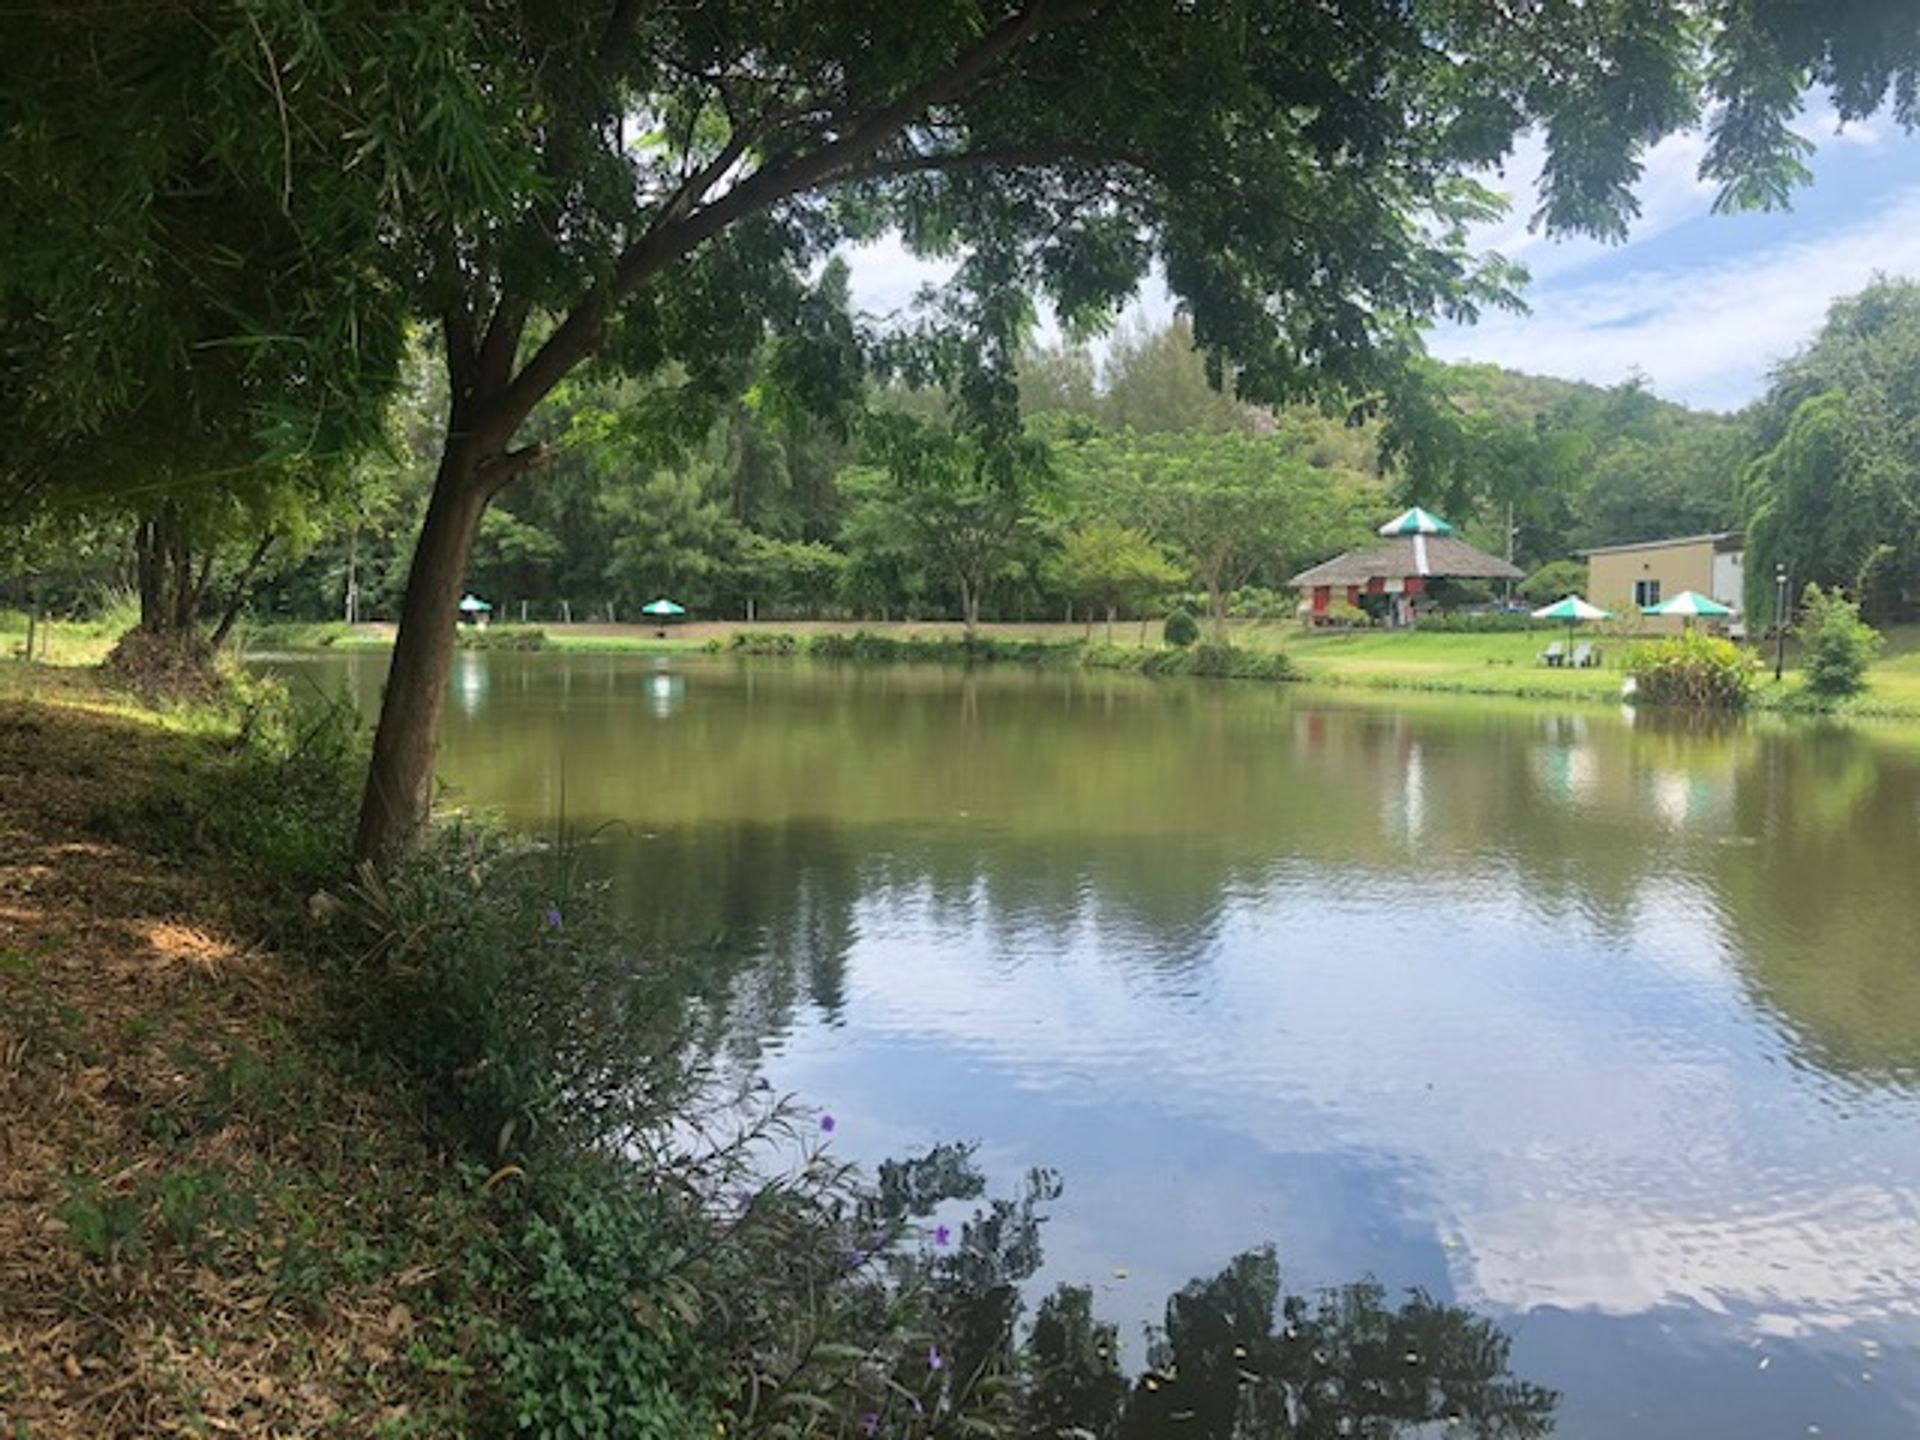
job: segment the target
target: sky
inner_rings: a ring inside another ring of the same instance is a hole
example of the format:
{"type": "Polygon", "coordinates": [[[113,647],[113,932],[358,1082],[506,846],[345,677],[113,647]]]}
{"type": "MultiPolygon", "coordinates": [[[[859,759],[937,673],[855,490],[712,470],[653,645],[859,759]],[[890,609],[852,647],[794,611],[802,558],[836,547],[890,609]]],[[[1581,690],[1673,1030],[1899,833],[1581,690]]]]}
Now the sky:
{"type": "MultiPolygon", "coordinates": [[[[1819,147],[1810,164],[1815,177],[1788,212],[1732,215],[1711,214],[1713,189],[1696,178],[1705,140],[1697,134],[1671,137],[1649,153],[1640,188],[1641,213],[1624,244],[1550,240],[1527,229],[1540,147],[1526,143],[1492,183],[1514,200],[1507,220],[1482,228],[1478,244],[1524,264],[1532,274],[1525,314],[1486,313],[1475,327],[1438,327],[1427,338],[1432,351],[1445,359],[1492,361],[1519,370],[1609,385],[1641,373],[1659,395],[1705,409],[1735,409],[1761,395],[1772,367],[1812,338],[1832,300],[1862,289],[1877,274],[1920,276],[1920,140],[1881,118],[1837,130],[1831,110],[1815,106],[1799,126],[1819,147]]],[[[853,253],[854,303],[877,316],[900,310],[920,285],[945,274],[889,239],[853,253]]],[[[1165,321],[1173,302],[1156,278],[1144,288],[1134,310],[1151,321],[1165,321]]]]}

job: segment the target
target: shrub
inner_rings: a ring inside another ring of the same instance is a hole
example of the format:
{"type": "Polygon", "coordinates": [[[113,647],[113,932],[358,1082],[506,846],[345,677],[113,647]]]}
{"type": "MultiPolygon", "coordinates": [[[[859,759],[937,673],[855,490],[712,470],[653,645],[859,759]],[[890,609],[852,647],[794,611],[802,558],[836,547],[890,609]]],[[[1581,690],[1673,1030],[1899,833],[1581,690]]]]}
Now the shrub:
{"type": "Polygon", "coordinates": [[[1883,636],[1860,619],[1859,606],[1837,589],[1826,591],[1812,583],[1805,590],[1801,628],[1807,689],[1824,699],[1842,699],[1864,691],[1868,668],[1883,646],[1883,636]]]}
{"type": "Polygon", "coordinates": [[[1227,612],[1230,618],[1239,619],[1264,620],[1292,618],[1297,606],[1297,600],[1291,592],[1278,591],[1258,586],[1246,586],[1235,591],[1228,597],[1227,612]]]}
{"type": "Polygon", "coordinates": [[[1753,685],[1754,669],[1752,657],[1727,640],[1691,632],[1681,636],[1644,642],[1629,650],[1624,663],[1633,683],[1635,698],[1642,703],[1704,709],[1739,709],[1746,705],[1753,685]]]}
{"type": "Polygon", "coordinates": [[[464,625],[458,628],[456,644],[460,649],[491,651],[543,651],[550,647],[549,637],[543,629],[510,625],[468,626],[464,625]]]}
{"type": "Polygon", "coordinates": [[[348,699],[296,704],[279,679],[223,669],[219,704],[205,709],[235,726],[231,739],[203,764],[172,773],[151,791],[94,818],[95,829],[114,838],[135,838],[180,859],[238,872],[254,883],[228,887],[233,897],[259,910],[256,920],[278,929],[288,908],[345,872],[366,760],[365,730],[357,711],[348,699]]]}
{"type": "Polygon", "coordinates": [[[1330,599],[1329,604],[1319,617],[1323,623],[1348,627],[1364,627],[1372,624],[1372,618],[1365,610],[1342,597],[1330,599]]]}
{"type": "Polygon", "coordinates": [[[1199,638],[1200,632],[1198,623],[1192,614],[1184,608],[1176,608],[1167,615],[1163,628],[1163,640],[1170,646],[1180,650],[1194,645],[1199,638]]]}
{"type": "Polygon", "coordinates": [[[1535,606],[1541,606],[1560,599],[1569,594],[1579,593],[1586,588],[1589,567],[1583,561],[1567,559],[1549,562],[1536,570],[1519,583],[1517,594],[1535,606]]]}
{"type": "Polygon", "coordinates": [[[971,663],[1012,662],[1036,664],[1077,660],[1084,646],[1078,641],[1054,641],[978,635],[971,637],[927,636],[882,636],[863,631],[852,634],[818,634],[806,641],[805,652],[817,658],[838,660],[971,663]]]}
{"type": "Polygon", "coordinates": [[[790,656],[798,653],[805,647],[799,637],[790,632],[734,631],[727,641],[727,648],[737,653],[759,656],[790,656]]]}
{"type": "Polygon", "coordinates": [[[1193,676],[1197,677],[1286,681],[1300,679],[1299,670],[1285,652],[1247,649],[1204,642],[1182,649],[1147,650],[1111,645],[1097,646],[1087,652],[1084,663],[1090,668],[1132,671],[1154,677],[1193,676]]]}

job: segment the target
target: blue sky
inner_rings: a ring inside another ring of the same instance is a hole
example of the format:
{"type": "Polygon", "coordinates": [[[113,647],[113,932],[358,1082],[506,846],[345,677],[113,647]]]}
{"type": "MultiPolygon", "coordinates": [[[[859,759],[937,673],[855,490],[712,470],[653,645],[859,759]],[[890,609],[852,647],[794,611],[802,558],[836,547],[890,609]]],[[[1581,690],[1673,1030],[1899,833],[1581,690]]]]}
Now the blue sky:
{"type": "MultiPolygon", "coordinates": [[[[1481,232],[1480,244],[1524,263],[1533,274],[1526,315],[1486,314],[1477,326],[1437,328],[1428,343],[1443,358],[1494,361],[1516,369],[1610,384],[1641,372],[1662,396],[1704,408],[1734,409],[1763,393],[1770,368],[1812,337],[1832,300],[1862,288],[1877,273],[1920,276],[1920,136],[1907,136],[1882,118],[1836,132],[1831,110],[1812,106],[1799,127],[1820,146],[1812,162],[1816,182],[1798,194],[1789,213],[1712,215],[1713,192],[1695,173],[1705,143],[1699,135],[1674,136],[1650,152],[1639,194],[1643,212],[1624,245],[1550,241],[1526,229],[1540,149],[1524,145],[1495,184],[1515,199],[1509,218],[1481,232]]],[[[919,284],[943,272],[904,253],[898,242],[882,242],[854,255],[855,304],[876,314],[897,310],[919,284]]],[[[1151,281],[1135,308],[1149,319],[1163,319],[1172,305],[1162,286],[1151,281]]]]}

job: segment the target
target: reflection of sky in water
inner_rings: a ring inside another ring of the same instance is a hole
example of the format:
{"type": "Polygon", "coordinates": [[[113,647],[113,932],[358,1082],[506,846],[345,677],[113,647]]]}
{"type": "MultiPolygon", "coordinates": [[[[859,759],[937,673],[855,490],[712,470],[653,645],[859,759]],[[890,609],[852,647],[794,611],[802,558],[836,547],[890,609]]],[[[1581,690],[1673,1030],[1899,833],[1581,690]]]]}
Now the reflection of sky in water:
{"type": "Polygon", "coordinates": [[[1118,955],[1096,901],[1064,944],[1056,930],[1034,949],[982,904],[966,917],[909,889],[881,889],[860,905],[841,1022],[804,1020],[765,1063],[776,1086],[819,1098],[841,1118],[841,1146],[872,1157],[955,1136],[982,1136],[1000,1173],[1051,1164],[1069,1178],[1050,1236],[1049,1279],[1130,1274],[1102,1285],[1107,1313],[1138,1323],[1155,1317],[1162,1296],[1230,1251],[1273,1238],[1297,1286],[1374,1273],[1391,1285],[1420,1285],[1499,1315],[1539,1315],[1549,1351],[1566,1332],[1646,1346],[1618,1321],[1659,1316],[1668,1350],[1606,1383],[1621,1404],[1686,1374],[1727,1373],[1749,1387],[1726,1412],[1773,1416],[1774,1402],[1748,1382],[1796,1356],[1814,1408],[1866,1417],[1900,1400],[1920,1404],[1910,1363],[1861,1394],[1858,1373],[1888,1368],[1860,1344],[1894,1348],[1916,1336],[1915,1105],[1900,1097],[1845,1112],[1789,1065],[1776,1033],[1751,1025],[1709,894],[1684,879],[1649,882],[1639,901],[1633,950],[1597,937],[1576,912],[1542,910],[1517,893],[1511,875],[1393,885],[1330,899],[1334,876],[1278,867],[1261,890],[1231,896],[1196,966],[1118,955]]]}
{"type": "Polygon", "coordinates": [[[1515,1334],[1515,1371],[1564,1390],[1561,1436],[1903,1436],[1920,1433],[1920,899],[1913,886],[1920,771],[1853,738],[1759,729],[1696,734],[1604,713],[1341,708],[1256,687],[1112,686],[1055,677],[685,666],[657,661],[461,655],[445,768],[474,797],[538,825],[555,814],[562,773],[580,819],[636,822],[621,858],[639,923],[670,944],[724,935],[762,958],[734,980],[734,1028],[772,1081],[835,1112],[837,1150],[866,1159],[972,1137],[1004,1189],[1029,1165],[1057,1168],[1067,1185],[1048,1230],[1045,1281],[1095,1281],[1101,1310],[1137,1334],[1172,1291],[1250,1245],[1275,1241],[1291,1290],[1374,1275],[1485,1309],[1515,1334]]]}

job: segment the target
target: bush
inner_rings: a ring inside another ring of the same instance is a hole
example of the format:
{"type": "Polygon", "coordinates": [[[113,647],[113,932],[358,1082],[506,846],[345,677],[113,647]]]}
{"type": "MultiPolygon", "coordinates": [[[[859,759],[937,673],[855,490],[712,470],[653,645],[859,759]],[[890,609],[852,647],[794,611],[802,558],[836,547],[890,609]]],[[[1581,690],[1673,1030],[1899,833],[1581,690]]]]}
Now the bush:
{"type": "Polygon", "coordinates": [[[1581,593],[1587,585],[1588,567],[1585,561],[1567,559],[1549,562],[1537,569],[1518,584],[1517,594],[1537,607],[1556,601],[1567,595],[1581,593]]]}
{"type": "Polygon", "coordinates": [[[1842,699],[1865,691],[1867,671],[1884,643],[1882,635],[1860,619],[1858,603],[1848,600],[1840,590],[1824,591],[1815,583],[1805,590],[1801,628],[1807,689],[1825,699],[1842,699]]]}
{"type": "Polygon", "coordinates": [[[1155,677],[1187,676],[1213,678],[1291,681],[1301,678],[1297,667],[1285,652],[1249,649],[1205,643],[1184,648],[1151,650],[1105,645],[1088,650],[1084,663],[1090,668],[1124,670],[1155,677]]]}
{"type": "Polygon", "coordinates": [[[758,656],[790,656],[801,652],[805,647],[799,636],[790,633],[741,630],[733,632],[727,642],[727,648],[736,653],[758,656]]]}
{"type": "Polygon", "coordinates": [[[805,652],[817,658],[839,660],[968,663],[1014,662],[1032,664],[1076,661],[1083,648],[1082,642],[1008,638],[978,635],[971,637],[924,636],[884,636],[862,631],[851,634],[817,634],[805,643],[805,652]]]}
{"type": "Polygon", "coordinates": [[[140,839],[179,859],[238,872],[252,883],[230,887],[235,897],[262,910],[259,919],[276,929],[285,923],[285,912],[346,870],[366,759],[365,730],[357,711],[345,698],[319,703],[295,703],[280,680],[223,670],[224,692],[212,713],[234,724],[232,740],[204,764],[172,775],[153,791],[97,818],[96,827],[111,836],[140,839]]]}
{"type": "Polygon", "coordinates": [[[510,625],[468,626],[463,625],[458,628],[456,643],[459,649],[489,651],[544,651],[550,647],[549,637],[541,628],[510,625]]]}
{"type": "Polygon", "coordinates": [[[1291,618],[1297,607],[1297,598],[1290,592],[1279,591],[1257,586],[1246,586],[1233,592],[1228,598],[1227,613],[1233,619],[1267,620],[1291,618]]]}
{"type": "Polygon", "coordinates": [[[1194,616],[1185,608],[1176,608],[1168,614],[1163,626],[1163,638],[1166,644],[1177,649],[1184,649],[1195,644],[1200,634],[1199,626],[1194,616]]]}
{"type": "Polygon", "coordinates": [[[1625,666],[1632,680],[1634,697],[1641,703],[1703,709],[1740,709],[1746,705],[1753,685],[1754,664],[1751,656],[1729,641],[1690,631],[1682,636],[1640,643],[1627,653],[1625,666]]]}

